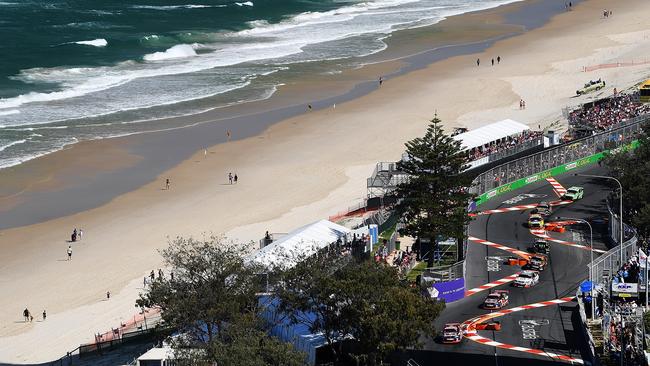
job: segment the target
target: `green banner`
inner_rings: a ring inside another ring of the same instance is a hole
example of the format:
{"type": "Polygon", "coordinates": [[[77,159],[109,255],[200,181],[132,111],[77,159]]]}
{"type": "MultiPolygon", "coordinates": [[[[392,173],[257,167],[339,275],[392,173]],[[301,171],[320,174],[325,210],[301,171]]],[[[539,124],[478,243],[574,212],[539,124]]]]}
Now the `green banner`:
{"type": "Polygon", "coordinates": [[[635,140],[630,143],[615,149],[605,151],[558,166],[541,172],[509,183],[488,191],[478,196],[476,200],[476,207],[499,195],[518,189],[527,185],[549,177],[556,176],[587,165],[596,163],[600,160],[604,158],[606,154],[618,152],[637,148],[639,145],[639,140],[635,140]]]}

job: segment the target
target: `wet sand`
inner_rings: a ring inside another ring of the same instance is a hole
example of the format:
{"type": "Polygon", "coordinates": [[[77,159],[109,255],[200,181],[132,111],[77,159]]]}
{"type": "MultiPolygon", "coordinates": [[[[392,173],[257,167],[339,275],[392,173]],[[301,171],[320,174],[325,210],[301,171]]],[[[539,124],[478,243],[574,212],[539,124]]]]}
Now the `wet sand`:
{"type": "Polygon", "coordinates": [[[558,0],[550,1],[535,0],[525,4],[517,3],[493,9],[451,17],[434,26],[398,32],[387,41],[389,47],[386,52],[369,57],[361,61],[370,65],[335,76],[316,75],[310,79],[287,80],[285,85],[270,99],[185,117],[174,125],[198,124],[193,127],[106,140],[81,142],[64,150],[11,168],[0,170],[3,180],[0,190],[0,230],[37,223],[97,207],[120,195],[140,187],[189,157],[198,150],[227,141],[226,131],[232,131],[232,141],[258,135],[271,125],[306,112],[309,104],[317,111],[367,95],[378,88],[377,75],[382,75],[385,81],[454,56],[481,52],[498,40],[519,34],[525,30],[538,27],[563,8],[558,0]]]}
{"type": "MultiPolygon", "coordinates": [[[[603,0],[589,0],[567,13],[563,12],[538,29],[497,42],[475,55],[470,47],[465,53],[388,78],[379,90],[374,75],[410,65],[404,60],[381,66],[364,76],[342,76],[342,90],[349,89],[350,100],[321,100],[314,111],[305,114],[305,104],[299,98],[295,106],[269,110],[260,117],[245,116],[260,126],[239,126],[231,119],[175,131],[79,144],[60,153],[24,165],[22,178],[37,177],[31,188],[15,197],[3,214],[3,220],[22,210],[47,217],[50,209],[58,209],[57,201],[72,214],[36,224],[0,231],[0,293],[12,295],[0,297],[0,362],[38,362],[52,360],[129,316],[144,274],[161,266],[156,250],[165,246],[168,237],[224,233],[235,240],[246,241],[262,238],[264,231],[285,232],[342,210],[366,197],[365,181],[378,161],[396,160],[403,150],[404,142],[423,133],[434,112],[449,126],[475,127],[509,117],[542,128],[561,119],[561,108],[588,100],[573,97],[577,85],[602,77],[611,88],[623,89],[648,75],[647,65],[582,73],[582,66],[650,56],[649,26],[643,16],[650,10],[650,4],[641,0],[631,0],[621,4],[603,0]],[[84,240],[73,244],[73,261],[65,261],[68,237],[73,227],[84,228],[84,240]],[[47,322],[21,323],[21,312],[27,306],[36,314],[47,308],[47,322]],[[237,173],[241,179],[237,185],[228,185],[227,172],[237,173]],[[603,8],[613,7],[614,16],[606,21],[600,17],[603,8]],[[222,144],[227,129],[232,129],[234,140],[222,144]],[[488,61],[500,54],[502,64],[490,67],[488,61]],[[527,100],[527,110],[518,110],[519,98],[527,100]],[[164,179],[171,178],[172,189],[163,191],[164,179]],[[283,121],[269,126],[261,122],[275,118],[283,121]],[[110,289],[112,307],[102,301],[110,289]],[[95,208],[78,211],[89,200],[95,208]],[[294,111],[301,114],[287,119],[286,111],[294,111]],[[479,68],[474,63],[479,56],[483,62],[479,68]],[[202,146],[210,146],[204,158],[202,146]],[[69,174],[60,174],[59,169],[68,169],[69,174]],[[184,153],[188,158],[177,164],[184,153]]],[[[492,11],[490,22],[508,18],[508,10],[525,12],[526,4],[518,4],[492,11]]],[[[278,93],[291,102],[293,94],[311,97],[319,92],[312,87],[301,94],[298,83],[278,93]]]]}

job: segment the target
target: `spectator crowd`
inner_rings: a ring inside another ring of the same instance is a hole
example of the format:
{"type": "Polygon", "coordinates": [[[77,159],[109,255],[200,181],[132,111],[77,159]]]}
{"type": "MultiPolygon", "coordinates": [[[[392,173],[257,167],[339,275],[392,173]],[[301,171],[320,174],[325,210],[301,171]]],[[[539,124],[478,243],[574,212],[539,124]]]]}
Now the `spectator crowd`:
{"type": "Polygon", "coordinates": [[[522,134],[507,137],[495,142],[482,146],[473,148],[468,151],[469,160],[472,161],[494,154],[512,150],[528,142],[533,141],[542,137],[542,131],[532,131],[528,130],[521,133],[522,134]]]}
{"type": "Polygon", "coordinates": [[[583,107],[570,112],[568,118],[571,129],[587,129],[594,132],[606,131],[631,118],[650,112],[650,106],[638,102],[638,93],[630,94],[616,94],[611,97],[598,100],[594,102],[583,105],[583,107]]]}

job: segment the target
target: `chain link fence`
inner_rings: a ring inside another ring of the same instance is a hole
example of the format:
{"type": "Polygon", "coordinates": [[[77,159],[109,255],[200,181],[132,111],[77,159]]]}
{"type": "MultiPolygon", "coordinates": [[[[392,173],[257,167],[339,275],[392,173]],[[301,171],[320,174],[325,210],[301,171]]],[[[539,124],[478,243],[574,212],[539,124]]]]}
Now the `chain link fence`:
{"type": "Polygon", "coordinates": [[[617,148],[629,143],[638,137],[643,123],[650,121],[650,115],[642,115],[629,120],[610,130],[576,140],[524,157],[517,159],[490,169],[480,174],[474,180],[470,192],[477,194],[481,194],[519,179],[530,176],[557,166],[590,156],[603,151],[617,148]]]}

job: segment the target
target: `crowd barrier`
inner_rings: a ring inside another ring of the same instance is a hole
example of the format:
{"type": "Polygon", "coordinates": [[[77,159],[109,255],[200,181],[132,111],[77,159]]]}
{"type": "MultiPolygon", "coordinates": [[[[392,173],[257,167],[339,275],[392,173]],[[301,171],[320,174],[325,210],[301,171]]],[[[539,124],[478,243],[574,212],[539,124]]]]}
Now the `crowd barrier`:
{"type": "Polygon", "coordinates": [[[507,192],[518,189],[524,186],[554,175],[558,175],[583,166],[595,163],[602,159],[606,153],[619,151],[623,149],[632,149],[638,146],[636,139],[643,123],[650,121],[650,115],[644,115],[629,120],[610,130],[550,148],[540,152],[505,163],[490,169],[478,175],[473,181],[470,192],[478,195],[474,205],[478,206],[490,199],[507,192]]]}

